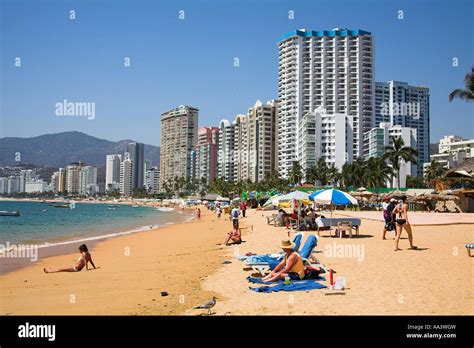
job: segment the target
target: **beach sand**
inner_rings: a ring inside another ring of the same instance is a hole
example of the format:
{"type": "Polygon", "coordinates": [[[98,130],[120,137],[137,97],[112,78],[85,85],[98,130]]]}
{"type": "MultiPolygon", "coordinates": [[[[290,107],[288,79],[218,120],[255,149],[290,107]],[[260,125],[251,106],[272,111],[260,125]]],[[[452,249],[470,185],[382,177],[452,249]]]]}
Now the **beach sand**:
{"type": "Polygon", "coordinates": [[[415,245],[422,249],[418,251],[408,250],[408,239],[402,239],[400,243],[401,251],[394,252],[393,232],[387,232],[388,240],[381,240],[382,221],[363,220],[359,238],[348,239],[330,238],[328,232],[321,232],[318,258],[337,272],[334,277],[345,276],[348,289],[338,294],[325,289],[301,292],[257,293],[249,290],[246,278],[253,271],[243,271],[244,263],[234,257],[249,252],[268,253],[277,252],[280,241],[288,236],[284,228],[268,226],[263,216],[273,213],[249,210],[242,224],[253,227],[242,230],[245,243],[237,246],[215,245],[223,242],[231,226],[230,220],[218,219],[204,208],[202,220],[185,223],[120,237],[97,243],[92,250],[93,259],[100,269],[75,273],[44,274],[42,270],[45,266],[69,266],[80,254],[49,257],[25,268],[0,276],[0,311],[1,315],[34,314],[103,314],[160,315],[175,314],[198,315],[204,311],[191,309],[215,295],[219,301],[212,311],[219,315],[245,315],[294,314],[311,315],[390,314],[441,315],[473,314],[474,303],[473,288],[473,259],[467,256],[464,244],[473,241],[474,225],[414,226],[415,245]],[[361,253],[350,257],[330,257],[329,252],[345,245],[353,245],[361,253]],[[167,291],[170,296],[162,297],[160,291],[167,291]],[[130,256],[125,255],[126,248],[130,248],[130,256]],[[223,264],[223,260],[231,260],[230,264],[223,264]]]}
{"type": "Polygon", "coordinates": [[[91,314],[116,315],[180,314],[191,307],[199,304],[213,296],[215,292],[202,290],[201,285],[202,279],[216,270],[222,262],[224,246],[215,245],[225,240],[225,232],[230,230],[230,222],[217,219],[213,213],[202,208],[202,220],[166,226],[154,230],[118,237],[97,243],[91,251],[94,262],[100,269],[75,273],[64,272],[51,274],[43,273],[43,266],[62,267],[72,265],[73,261],[79,257],[79,253],[50,257],[37,261],[30,266],[0,276],[0,314],[5,315],[40,314],[63,315],[91,314]],[[169,296],[161,297],[162,290],[168,292],[169,296]]]}

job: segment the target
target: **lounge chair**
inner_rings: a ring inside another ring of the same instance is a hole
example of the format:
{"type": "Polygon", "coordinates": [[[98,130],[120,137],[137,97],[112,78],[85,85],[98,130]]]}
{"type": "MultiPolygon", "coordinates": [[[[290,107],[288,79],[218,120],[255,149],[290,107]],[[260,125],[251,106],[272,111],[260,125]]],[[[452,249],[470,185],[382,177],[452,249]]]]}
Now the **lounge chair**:
{"type": "Polygon", "coordinates": [[[471,255],[471,250],[473,250],[474,248],[474,243],[470,243],[472,244],[467,244],[465,245],[467,252],[470,258],[471,257],[474,255],[471,255]]]}
{"type": "Polygon", "coordinates": [[[314,255],[316,253],[315,249],[318,243],[318,237],[314,235],[309,235],[302,249],[301,250],[300,255],[305,265],[309,265],[313,267],[318,267],[322,269],[327,273],[328,271],[327,267],[318,260],[314,255]]]}
{"type": "MultiPolygon", "coordinates": [[[[315,253],[315,249],[318,243],[318,237],[314,235],[309,235],[302,249],[301,250],[300,255],[304,263],[313,267],[319,267],[328,273],[327,267],[318,260],[313,254],[315,253]]],[[[254,271],[257,271],[263,276],[270,270],[274,268],[281,260],[281,258],[273,264],[263,262],[259,263],[255,263],[250,265],[254,271]]],[[[283,252],[280,256],[283,257],[283,252]]],[[[294,249],[297,251],[297,248],[294,249]]]]}
{"type": "Polygon", "coordinates": [[[283,226],[283,223],[279,217],[278,214],[272,214],[271,216],[267,216],[267,224],[271,225],[272,223],[275,226],[283,226]]]}

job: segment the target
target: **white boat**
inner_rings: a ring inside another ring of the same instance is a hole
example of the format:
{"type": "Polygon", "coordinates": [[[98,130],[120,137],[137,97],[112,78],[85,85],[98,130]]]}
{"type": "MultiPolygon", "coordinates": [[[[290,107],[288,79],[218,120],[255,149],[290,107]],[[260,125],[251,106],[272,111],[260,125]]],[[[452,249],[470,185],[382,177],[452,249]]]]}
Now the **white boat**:
{"type": "Polygon", "coordinates": [[[0,216],[12,216],[16,217],[20,216],[20,212],[18,211],[0,211],[0,216]]]}

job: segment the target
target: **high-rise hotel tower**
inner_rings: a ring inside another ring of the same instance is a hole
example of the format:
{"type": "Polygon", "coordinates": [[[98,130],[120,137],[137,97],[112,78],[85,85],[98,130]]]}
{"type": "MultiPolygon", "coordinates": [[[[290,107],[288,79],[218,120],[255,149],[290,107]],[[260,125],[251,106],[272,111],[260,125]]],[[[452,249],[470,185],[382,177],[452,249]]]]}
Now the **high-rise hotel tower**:
{"type": "MultiPolygon", "coordinates": [[[[298,147],[298,125],[303,116],[321,107],[328,114],[346,114],[352,121],[353,136],[352,156],[347,156],[348,159],[363,156],[363,133],[374,126],[375,111],[374,106],[374,51],[373,38],[370,32],[360,30],[336,29],[328,31],[313,31],[304,29],[293,31],[285,35],[279,43],[278,138],[278,169],[280,174],[286,178],[293,161],[299,160],[300,154],[298,147]]],[[[321,127],[331,127],[322,123],[321,127]]],[[[323,142],[322,146],[329,146],[323,142]]],[[[326,152],[323,147],[321,153],[326,152]]]]}
{"type": "Polygon", "coordinates": [[[160,187],[162,188],[163,184],[178,177],[192,178],[194,171],[192,158],[198,138],[198,109],[191,106],[180,106],[165,112],[161,116],[160,165],[160,187]]]}

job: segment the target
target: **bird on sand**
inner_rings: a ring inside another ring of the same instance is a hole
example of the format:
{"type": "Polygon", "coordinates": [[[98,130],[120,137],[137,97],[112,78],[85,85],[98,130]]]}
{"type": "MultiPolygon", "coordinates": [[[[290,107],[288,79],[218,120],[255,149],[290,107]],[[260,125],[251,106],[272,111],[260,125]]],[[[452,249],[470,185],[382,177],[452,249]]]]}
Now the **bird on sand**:
{"type": "Polygon", "coordinates": [[[208,315],[212,314],[211,313],[211,308],[213,308],[216,304],[217,297],[212,297],[210,300],[198,306],[192,308],[195,309],[208,309],[208,315]]]}

